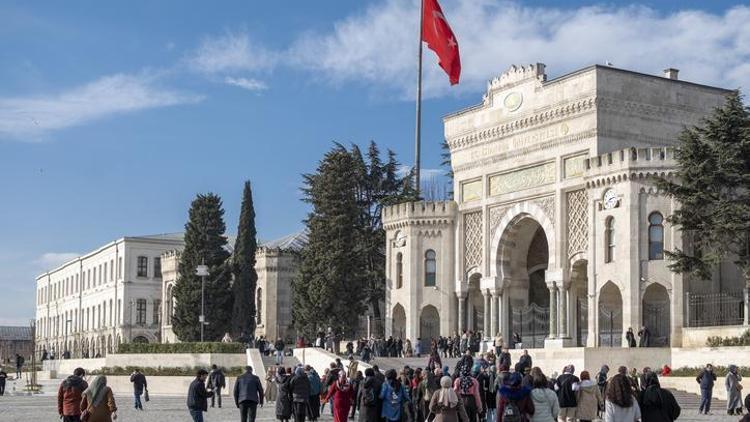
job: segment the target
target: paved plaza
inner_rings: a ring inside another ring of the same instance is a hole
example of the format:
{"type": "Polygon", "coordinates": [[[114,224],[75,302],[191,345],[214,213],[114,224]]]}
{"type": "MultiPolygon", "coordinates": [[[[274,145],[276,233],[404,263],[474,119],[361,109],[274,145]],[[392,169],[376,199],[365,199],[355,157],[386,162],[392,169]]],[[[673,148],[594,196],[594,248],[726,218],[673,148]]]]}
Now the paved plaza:
{"type": "MultiPolygon", "coordinates": [[[[137,412],[132,409],[131,397],[118,396],[116,400],[119,408],[118,417],[118,422],[128,422],[153,421],[164,422],[191,421],[185,406],[185,397],[152,397],[151,401],[144,404],[145,411],[137,412]]],[[[0,421],[7,422],[22,422],[53,421],[58,420],[55,401],[55,396],[6,396],[0,397],[0,421]]],[[[205,417],[206,422],[216,422],[235,421],[239,420],[239,412],[233,405],[220,408],[210,408],[205,417]]],[[[740,417],[731,417],[721,414],[722,409],[717,409],[717,414],[705,416],[699,414],[693,409],[684,409],[682,414],[678,421],[738,421],[740,417]]],[[[273,403],[263,408],[259,408],[258,421],[266,422],[275,420],[273,403]]],[[[333,420],[327,409],[319,421],[326,422],[333,420]]],[[[231,400],[225,403],[230,404],[231,400]]]]}

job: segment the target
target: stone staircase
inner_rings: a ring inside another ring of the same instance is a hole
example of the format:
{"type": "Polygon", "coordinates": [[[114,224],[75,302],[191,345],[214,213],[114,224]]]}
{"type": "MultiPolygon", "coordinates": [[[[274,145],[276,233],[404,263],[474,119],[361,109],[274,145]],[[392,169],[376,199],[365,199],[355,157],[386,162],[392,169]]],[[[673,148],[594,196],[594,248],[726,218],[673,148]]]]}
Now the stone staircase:
{"type": "MultiPolygon", "coordinates": [[[[293,368],[301,362],[295,357],[293,356],[284,356],[282,367],[289,367],[293,368]]],[[[262,359],[264,366],[264,368],[267,372],[267,369],[273,366],[276,366],[276,357],[273,355],[266,356],[263,354],[262,359]]]]}
{"type": "MultiPolygon", "coordinates": [[[[401,370],[404,366],[408,366],[413,369],[418,368],[426,368],[428,361],[428,356],[424,356],[418,358],[414,357],[410,358],[402,358],[378,357],[372,360],[369,364],[377,365],[381,371],[385,371],[389,369],[401,370]]],[[[449,366],[452,372],[459,359],[457,358],[442,358],[442,362],[443,366],[449,366]]]]}
{"type": "MultiPolygon", "coordinates": [[[[694,413],[699,409],[701,399],[699,395],[683,391],[672,389],[668,389],[672,393],[680,406],[683,412],[694,413]]],[[[727,404],[725,400],[720,400],[713,396],[711,404],[711,412],[717,415],[725,414],[727,404]]]]}

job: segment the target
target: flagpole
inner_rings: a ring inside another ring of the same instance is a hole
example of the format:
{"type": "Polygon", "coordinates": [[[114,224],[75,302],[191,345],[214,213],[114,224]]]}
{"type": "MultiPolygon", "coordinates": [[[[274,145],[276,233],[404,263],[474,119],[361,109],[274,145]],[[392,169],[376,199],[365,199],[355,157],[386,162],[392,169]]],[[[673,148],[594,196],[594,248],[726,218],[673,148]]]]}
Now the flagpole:
{"type": "Polygon", "coordinates": [[[420,0],[419,38],[418,55],[418,73],[417,88],[416,111],[415,145],[415,182],[416,198],[420,199],[420,182],[421,160],[421,112],[422,90],[422,64],[423,34],[422,30],[423,26],[423,16],[424,0],[420,0]]]}

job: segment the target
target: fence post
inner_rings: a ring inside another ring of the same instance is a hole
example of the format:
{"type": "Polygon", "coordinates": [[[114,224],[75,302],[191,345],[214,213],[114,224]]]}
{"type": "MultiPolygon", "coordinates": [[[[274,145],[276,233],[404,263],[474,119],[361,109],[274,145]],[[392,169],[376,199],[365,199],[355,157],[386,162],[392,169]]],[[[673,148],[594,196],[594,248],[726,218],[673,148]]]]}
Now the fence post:
{"type": "Polygon", "coordinates": [[[744,326],[748,326],[750,321],[749,316],[750,318],[750,287],[745,287],[744,292],[744,307],[743,324],[744,326]]]}
{"type": "Polygon", "coordinates": [[[685,295],[684,310],[684,320],[683,322],[685,327],[690,327],[690,293],[686,291],[685,295]]]}

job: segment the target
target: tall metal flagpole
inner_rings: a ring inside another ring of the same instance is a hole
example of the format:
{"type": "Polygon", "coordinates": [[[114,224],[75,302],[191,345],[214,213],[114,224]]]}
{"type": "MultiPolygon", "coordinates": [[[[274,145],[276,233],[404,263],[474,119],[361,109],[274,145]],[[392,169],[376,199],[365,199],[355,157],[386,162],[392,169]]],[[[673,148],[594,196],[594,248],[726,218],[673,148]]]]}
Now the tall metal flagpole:
{"type": "Polygon", "coordinates": [[[420,181],[421,159],[421,116],[422,84],[422,62],[423,38],[422,34],[423,22],[423,14],[424,0],[420,0],[420,13],[418,59],[418,75],[417,88],[416,111],[415,146],[415,187],[417,199],[420,197],[420,181]]]}

